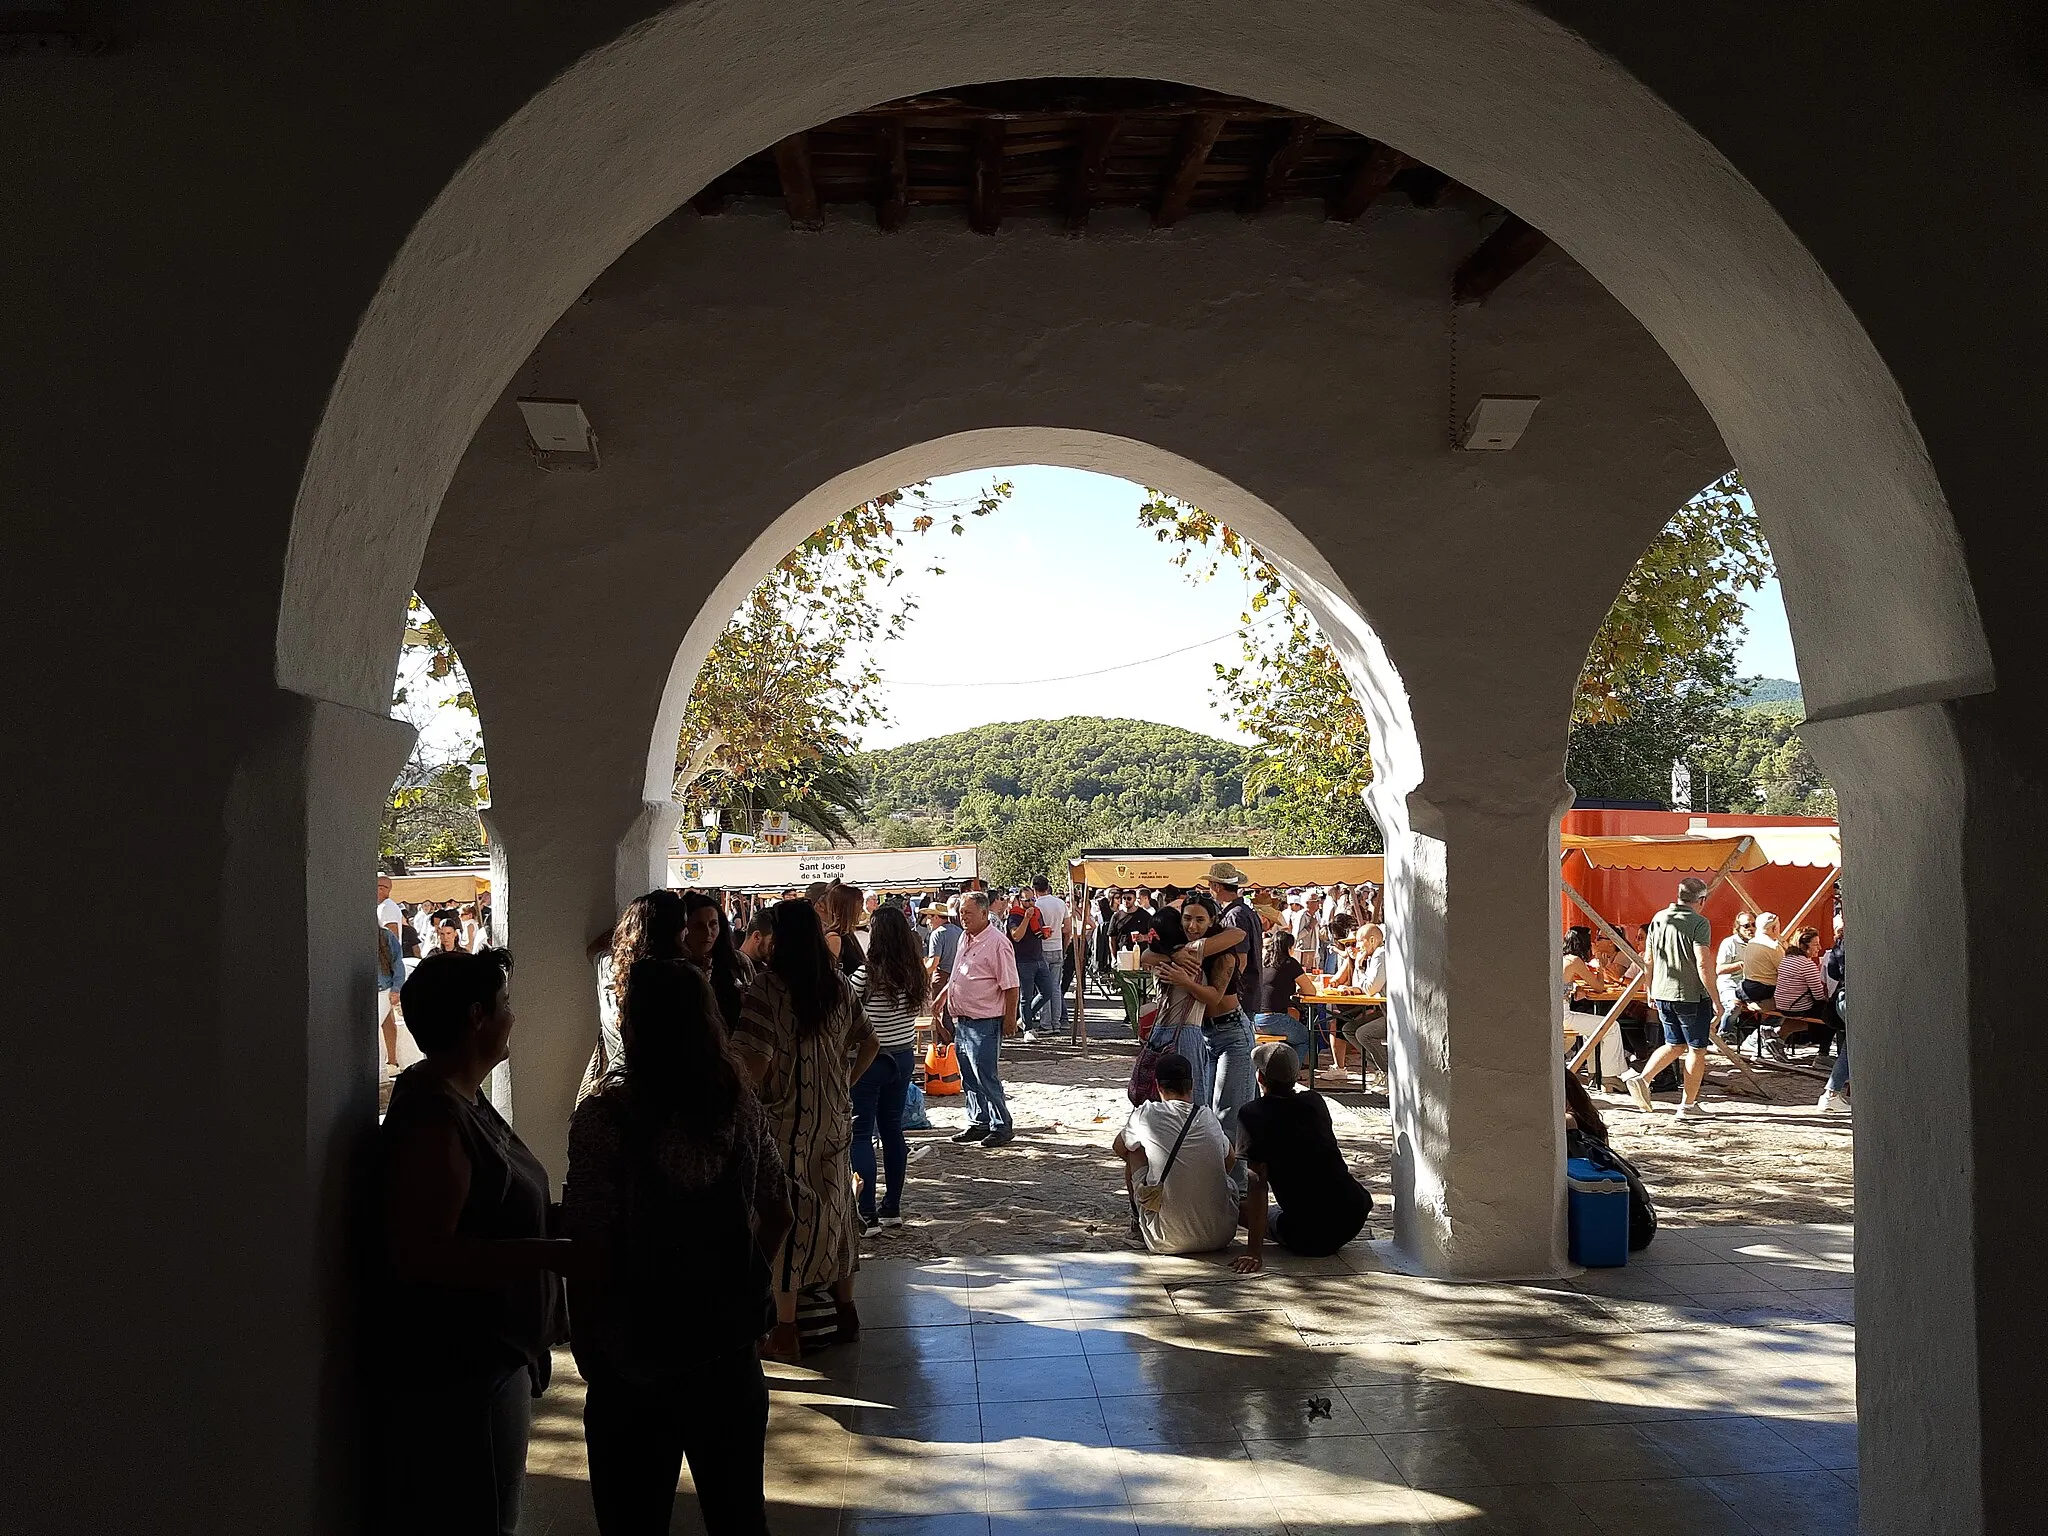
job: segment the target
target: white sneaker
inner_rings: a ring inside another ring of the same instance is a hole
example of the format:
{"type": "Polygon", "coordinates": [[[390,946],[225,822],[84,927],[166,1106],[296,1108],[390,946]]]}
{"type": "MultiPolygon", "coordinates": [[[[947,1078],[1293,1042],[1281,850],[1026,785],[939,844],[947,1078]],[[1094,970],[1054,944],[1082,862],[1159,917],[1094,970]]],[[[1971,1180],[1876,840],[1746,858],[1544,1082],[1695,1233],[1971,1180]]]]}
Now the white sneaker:
{"type": "Polygon", "coordinates": [[[1703,1105],[1697,1101],[1689,1102],[1681,1102],[1673,1107],[1673,1113],[1674,1119],[1679,1120],[1702,1117],[1703,1105]]]}
{"type": "Polygon", "coordinates": [[[1631,1072],[1624,1075],[1624,1082],[1627,1090],[1638,1108],[1645,1113],[1651,1113],[1655,1107],[1647,1080],[1638,1072],[1631,1072]]]}
{"type": "Polygon", "coordinates": [[[1831,1090],[1824,1090],[1817,1102],[1817,1108],[1824,1112],[1835,1113],[1848,1113],[1851,1107],[1846,1092],[1839,1094],[1831,1090]]]}

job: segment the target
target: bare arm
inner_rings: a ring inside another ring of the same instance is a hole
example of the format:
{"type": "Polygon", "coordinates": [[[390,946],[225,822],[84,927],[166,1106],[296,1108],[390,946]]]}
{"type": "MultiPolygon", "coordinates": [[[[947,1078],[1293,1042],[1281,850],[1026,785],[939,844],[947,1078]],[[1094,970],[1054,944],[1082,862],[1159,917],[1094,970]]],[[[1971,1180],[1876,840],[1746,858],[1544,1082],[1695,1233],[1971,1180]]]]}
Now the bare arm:
{"type": "Polygon", "coordinates": [[[1700,985],[1714,1005],[1717,1018],[1722,1013],[1722,1005],[1717,990],[1711,979],[1717,974],[1709,947],[1704,944],[1694,944],[1695,961],[1700,985]]]}
{"type": "Polygon", "coordinates": [[[1265,1164],[1252,1162],[1248,1167],[1248,1184],[1241,1214],[1247,1232],[1247,1252],[1231,1261],[1235,1272],[1247,1274],[1260,1272],[1267,1225],[1268,1190],[1265,1164]]]}
{"type": "Polygon", "coordinates": [[[1005,1036],[1014,1035],[1018,1029],[1020,987],[1014,986],[1004,989],[1003,998],[1004,1010],[1002,1032],[1005,1036]]]}

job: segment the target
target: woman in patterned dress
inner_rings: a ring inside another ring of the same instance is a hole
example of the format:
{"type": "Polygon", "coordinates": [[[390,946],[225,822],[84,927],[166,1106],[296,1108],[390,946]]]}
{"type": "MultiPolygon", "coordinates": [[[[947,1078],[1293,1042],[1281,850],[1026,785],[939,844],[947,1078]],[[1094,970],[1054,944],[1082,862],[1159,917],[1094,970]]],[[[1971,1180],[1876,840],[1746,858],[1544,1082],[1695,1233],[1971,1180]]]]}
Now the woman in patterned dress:
{"type": "Polygon", "coordinates": [[[777,1360],[794,1361],[802,1352],[796,1318],[799,1293],[818,1286],[830,1286],[839,1318],[834,1342],[849,1342],[860,1328],[851,1290],[858,1257],[856,1214],[851,1185],[851,1086],[876,1058],[879,1043],[825,940],[817,911],[806,901],[786,900],[772,908],[773,935],[768,963],[747,987],[733,1043],[768,1113],[790,1185],[795,1221],[774,1261],[777,1322],[762,1353],[777,1360]]]}

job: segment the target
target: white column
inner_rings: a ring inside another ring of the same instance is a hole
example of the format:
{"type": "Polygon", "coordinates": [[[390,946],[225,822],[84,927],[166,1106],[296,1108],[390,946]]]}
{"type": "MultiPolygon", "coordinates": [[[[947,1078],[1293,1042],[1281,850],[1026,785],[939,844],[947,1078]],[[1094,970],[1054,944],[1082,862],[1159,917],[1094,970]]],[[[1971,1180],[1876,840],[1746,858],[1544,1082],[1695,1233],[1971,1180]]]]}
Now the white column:
{"type": "Polygon", "coordinates": [[[1555,1274],[1565,1265],[1561,1051],[1555,938],[1557,801],[1553,795],[1520,804],[1426,797],[1427,785],[1406,795],[1376,795],[1372,805],[1386,838],[1386,914],[1390,945],[1390,1070],[1397,1247],[1406,1261],[1429,1273],[1469,1277],[1555,1274]]]}

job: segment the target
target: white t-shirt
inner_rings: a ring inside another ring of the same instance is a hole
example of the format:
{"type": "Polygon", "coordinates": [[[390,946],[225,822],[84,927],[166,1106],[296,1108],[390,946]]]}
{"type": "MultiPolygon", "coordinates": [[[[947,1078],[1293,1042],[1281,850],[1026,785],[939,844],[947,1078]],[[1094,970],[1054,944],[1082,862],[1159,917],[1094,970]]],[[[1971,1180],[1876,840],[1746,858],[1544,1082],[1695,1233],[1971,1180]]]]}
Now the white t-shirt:
{"type": "Polygon", "coordinates": [[[1061,937],[1062,927],[1068,915],[1068,905],[1057,896],[1048,893],[1035,896],[1035,903],[1047,927],[1049,936],[1056,942],[1061,937]]]}
{"type": "MultiPolygon", "coordinates": [[[[1238,1222],[1238,1198],[1224,1166],[1230,1143],[1212,1109],[1200,1105],[1164,1184],[1164,1201],[1157,1214],[1140,1208],[1141,1231],[1150,1252],[1175,1254],[1205,1252],[1223,1248],[1232,1241],[1238,1222]]],[[[1191,1107],[1187,1101],[1160,1101],[1137,1106],[1124,1131],[1125,1143],[1143,1148],[1147,1159],[1146,1183],[1157,1183],[1191,1107]]]]}
{"type": "Polygon", "coordinates": [[[1369,995],[1384,996],[1386,989],[1386,947],[1383,943],[1377,950],[1356,969],[1357,984],[1369,995]]]}
{"type": "Polygon", "coordinates": [[[395,899],[386,898],[379,903],[377,910],[377,922],[379,927],[403,927],[404,917],[401,906],[395,899]]]}

